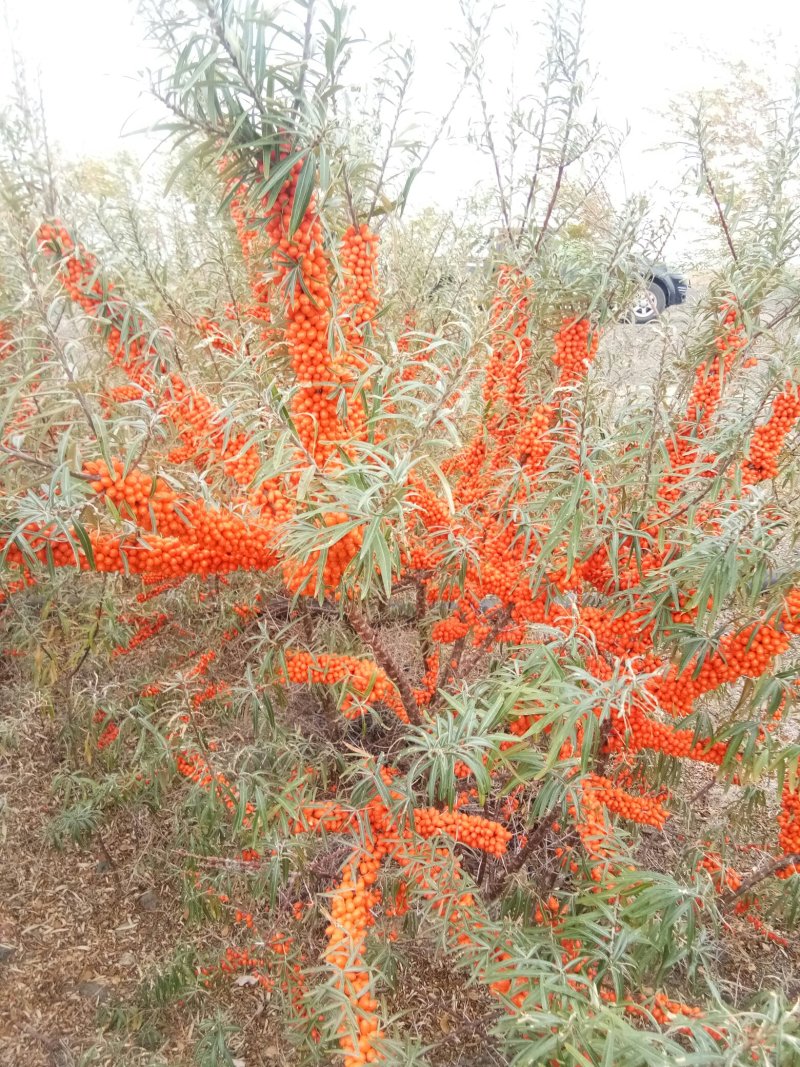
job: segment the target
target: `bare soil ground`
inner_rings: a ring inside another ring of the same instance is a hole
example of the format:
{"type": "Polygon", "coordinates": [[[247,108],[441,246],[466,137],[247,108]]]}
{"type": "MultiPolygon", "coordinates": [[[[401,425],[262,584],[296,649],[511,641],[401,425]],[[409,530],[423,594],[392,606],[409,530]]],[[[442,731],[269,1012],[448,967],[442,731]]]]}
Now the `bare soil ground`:
{"type": "Polygon", "coordinates": [[[600,378],[606,386],[608,396],[615,410],[623,410],[625,405],[649,396],[662,361],[668,364],[682,351],[686,342],[692,307],[702,298],[702,290],[692,289],[685,305],[669,309],[655,322],[647,325],[619,324],[607,328],[602,334],[598,354],[598,362],[603,366],[600,378]]]}
{"type": "MultiPolygon", "coordinates": [[[[166,967],[180,945],[194,944],[202,951],[223,951],[230,928],[209,923],[201,927],[188,923],[180,896],[167,873],[164,850],[170,831],[154,814],[119,812],[87,846],[57,849],[47,844],[47,825],[59,806],[49,796],[48,784],[61,765],[51,721],[17,720],[13,747],[0,757],[2,866],[0,870],[0,1067],[188,1067],[194,1065],[201,1018],[212,1014],[215,1003],[225,1006],[241,1031],[229,1038],[237,1067],[293,1067],[298,1061],[263,990],[231,980],[209,992],[206,1004],[177,1004],[160,1015],[155,1029],[131,1012],[143,981],[166,967]],[[115,1025],[115,1011],[120,1006],[133,1025],[115,1025]]],[[[407,1030],[433,1049],[432,1063],[487,1067],[505,1062],[486,1039],[485,1024],[497,1015],[496,1006],[480,988],[466,989],[463,977],[432,959],[425,949],[409,947],[394,1009],[408,1012],[407,1030]]]]}
{"type": "MultiPolygon", "coordinates": [[[[148,857],[154,830],[138,818],[122,828],[113,828],[85,849],[57,850],[47,845],[44,831],[55,808],[48,786],[60,763],[50,724],[30,719],[17,729],[14,749],[3,756],[2,865],[0,872],[0,1009],[0,1064],[4,1067],[70,1067],[83,1063],[147,1063],[147,1058],[123,1060],[114,1054],[82,1060],[99,1038],[98,1007],[132,994],[146,969],[162,961],[166,947],[182,939],[182,909],[165,887],[154,883],[148,857]]],[[[178,1037],[163,1062],[181,1063],[178,1037]]]]}
{"type": "MultiPolygon", "coordinates": [[[[0,766],[0,1067],[194,1067],[202,1019],[210,1016],[222,1004],[240,1029],[229,1038],[237,1067],[295,1067],[299,1060],[281,1027],[275,1006],[261,989],[229,980],[216,986],[199,1002],[171,1004],[151,1027],[146,1011],[135,1011],[143,981],[166,967],[182,944],[220,953],[230,940],[230,929],[215,923],[189,924],[176,884],[170,875],[168,815],[120,810],[84,848],[54,849],[47,841],[47,825],[57,809],[48,785],[62,763],[53,721],[36,715],[21,716],[6,705],[1,713],[7,726],[0,766]]],[[[436,958],[429,945],[404,946],[397,994],[387,994],[388,1008],[405,1016],[404,1029],[430,1049],[428,1061],[437,1067],[501,1067],[506,1062],[487,1034],[498,1008],[480,987],[469,987],[462,976],[436,958]]],[[[771,941],[734,915],[720,940],[718,979],[725,995],[739,1002],[759,987],[783,987],[788,996],[800,995],[800,943],[783,946],[771,941]]],[[[647,835],[642,846],[642,861],[654,869],[670,870],[681,850],[679,827],[647,835]]],[[[706,827],[724,829],[729,796],[714,788],[699,800],[696,815],[706,827]]],[[[688,785],[692,791],[707,782],[710,771],[698,767],[688,785]]],[[[760,865],[760,856],[742,858],[743,872],[760,865]]]]}

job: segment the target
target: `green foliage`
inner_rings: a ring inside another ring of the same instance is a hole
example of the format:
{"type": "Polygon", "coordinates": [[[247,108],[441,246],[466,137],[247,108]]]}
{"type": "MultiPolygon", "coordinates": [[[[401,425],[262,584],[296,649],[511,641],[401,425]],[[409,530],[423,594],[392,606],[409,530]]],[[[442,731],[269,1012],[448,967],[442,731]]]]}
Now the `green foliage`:
{"type": "Polygon", "coordinates": [[[221,1014],[217,1013],[211,1018],[202,1020],[200,1027],[200,1035],[195,1050],[195,1061],[198,1067],[236,1067],[230,1044],[237,1033],[237,1028],[221,1014]]]}

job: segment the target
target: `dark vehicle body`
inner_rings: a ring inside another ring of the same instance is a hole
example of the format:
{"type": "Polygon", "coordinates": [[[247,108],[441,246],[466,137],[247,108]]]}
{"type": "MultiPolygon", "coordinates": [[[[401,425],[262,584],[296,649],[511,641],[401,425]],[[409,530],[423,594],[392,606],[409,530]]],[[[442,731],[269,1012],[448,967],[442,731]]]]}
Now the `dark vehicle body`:
{"type": "Polygon", "coordinates": [[[643,270],[643,288],[637,295],[630,312],[630,320],[637,324],[645,324],[655,320],[665,309],[685,303],[689,286],[688,280],[680,274],[671,272],[661,266],[652,265],[643,270]]]}

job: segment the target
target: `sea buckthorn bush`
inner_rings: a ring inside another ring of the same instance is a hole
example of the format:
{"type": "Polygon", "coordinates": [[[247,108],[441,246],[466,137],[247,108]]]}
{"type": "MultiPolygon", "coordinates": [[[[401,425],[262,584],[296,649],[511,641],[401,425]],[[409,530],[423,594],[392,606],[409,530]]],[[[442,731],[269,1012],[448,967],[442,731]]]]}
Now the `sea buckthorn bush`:
{"type": "Polygon", "coordinates": [[[166,202],[140,223],[125,166],[99,210],[80,175],[30,168],[30,182],[12,181],[18,150],[5,170],[0,366],[7,398],[2,419],[2,616],[7,678],[40,691],[62,742],[64,811],[52,841],[85,844],[111,810],[169,812],[176,879],[198,930],[192,966],[170,972],[180,1004],[220,1002],[239,978],[268,992],[288,1058],[295,1064],[452,1063],[412,1012],[424,995],[432,1019],[443,992],[425,969],[439,962],[483,991],[472,1027],[491,1037],[492,1061],[525,1065],[800,1063],[797,986],[742,988],[726,975],[726,944],[749,936],[795,966],[800,873],[800,749],[796,721],[800,619],[795,458],[800,404],[797,287],[785,258],[800,233],[789,203],[798,132],[776,117],[739,243],[701,142],[697,160],[727,246],[678,335],[667,324],[658,368],[621,367],[643,389],[619,403],[620,340],[645,230],[636,204],[609,213],[602,231],[563,231],[615,143],[581,118],[580,10],[556,8],[551,19],[563,63],[547,62],[541,125],[519,134],[522,179],[506,178],[485,101],[481,27],[471,16],[459,56],[466,73],[437,137],[472,91],[499,185],[467,219],[403,216],[411,181],[429,149],[400,137],[410,67],[395,56],[374,86],[377,104],[355,108],[345,75],[352,42],[338,6],[330,18],[311,3],[270,13],[214,1],[189,14],[159,3],[150,24],[165,61],[152,77],[177,166],[166,202]],[[558,195],[571,165],[567,207],[558,195]]]}

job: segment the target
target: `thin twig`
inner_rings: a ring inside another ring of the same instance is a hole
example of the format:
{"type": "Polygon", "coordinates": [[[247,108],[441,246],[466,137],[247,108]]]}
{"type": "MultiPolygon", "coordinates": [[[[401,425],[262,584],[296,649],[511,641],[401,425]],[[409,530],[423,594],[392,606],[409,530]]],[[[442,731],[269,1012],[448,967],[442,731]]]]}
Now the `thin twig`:
{"type": "Polygon", "coordinates": [[[23,247],[20,252],[34,296],[34,301],[51,344],[56,354],[88,423],[92,435],[95,441],[100,441],[101,437],[93,414],[86,398],[78,385],[63,346],[50,320],[50,316],[38,285],[35,271],[28,255],[27,250],[23,247]]]}
{"type": "Polygon", "coordinates": [[[400,84],[397,106],[389,133],[385,150],[377,178],[374,185],[373,196],[367,216],[367,225],[371,222],[375,211],[388,164],[390,159],[398,126],[404,109],[404,102],[411,81],[413,68],[409,62],[407,66],[405,75],[400,84]]]}
{"type": "Polygon", "coordinates": [[[207,0],[206,9],[209,20],[218,40],[222,46],[231,63],[241,80],[262,119],[267,119],[267,112],[258,90],[239,60],[234,51],[227,33],[224,21],[225,4],[222,8],[222,16],[218,17],[213,4],[213,0],[207,0]]]}
{"type": "Polygon", "coordinates": [[[474,670],[484,655],[488,652],[501,631],[507,627],[512,617],[512,609],[505,607],[497,611],[498,616],[490,631],[476,648],[475,653],[468,661],[464,668],[463,675],[467,675],[474,670]]]}
{"type": "Polygon", "coordinates": [[[504,188],[499,159],[493,137],[490,117],[488,113],[488,109],[477,70],[472,70],[478,92],[477,93],[480,104],[484,126],[484,136],[493,162],[501,212],[509,244],[513,241],[510,212],[504,188]]]}
{"type": "Polygon", "coordinates": [[[554,804],[539,821],[530,832],[523,848],[518,851],[510,862],[487,889],[486,898],[490,901],[495,900],[502,892],[509,878],[521,869],[536,847],[542,842],[549,830],[558,808],[558,804],[554,804]]]}
{"type": "Polygon", "coordinates": [[[565,118],[561,148],[554,187],[534,247],[534,252],[538,252],[547,233],[551,218],[557,203],[566,170],[573,160],[567,160],[571,139],[573,118],[578,96],[577,76],[580,64],[580,50],[583,32],[583,5],[581,4],[572,54],[572,62],[568,73],[571,82],[570,86],[569,101],[565,118]]]}
{"type": "Polygon", "coordinates": [[[726,892],[721,899],[722,906],[727,909],[733,902],[750,891],[756,885],[771,875],[792,864],[800,864],[800,853],[790,853],[773,860],[764,866],[758,869],[746,879],[735,892],[726,892]]]}
{"type": "Polygon", "coordinates": [[[415,618],[421,653],[426,664],[432,653],[430,637],[425,628],[425,618],[427,607],[426,587],[423,581],[415,579],[415,618]]]}
{"type": "Polygon", "coordinates": [[[108,574],[103,574],[100,595],[97,606],[95,620],[88,634],[85,647],[76,665],[66,679],[67,683],[71,683],[80,670],[92,649],[94,641],[98,631],[103,612],[104,599],[108,578],[108,574]]]}
{"type": "MultiPolygon", "coordinates": [[[[31,454],[0,443],[0,451],[15,458],[35,465],[47,469],[52,474],[55,469],[52,464],[37,457],[31,454]]],[[[76,479],[87,481],[92,481],[95,476],[80,472],[69,470],[68,472],[70,476],[76,479]]]]}
{"type": "Polygon", "coordinates": [[[701,168],[706,185],[715,207],[725,239],[734,263],[738,264],[738,258],[729,227],[708,167],[708,163],[703,138],[702,130],[698,119],[697,128],[698,135],[697,142],[700,159],[701,168]]]}
{"type": "Polygon", "coordinates": [[[346,613],[345,618],[354,631],[373,653],[376,662],[385,672],[387,676],[394,684],[398,691],[401,701],[410,721],[414,724],[420,724],[419,709],[410,685],[403,671],[396,663],[378,634],[369,623],[360,608],[355,604],[351,604],[346,613]]]}
{"type": "Polygon", "coordinates": [[[712,777],[711,780],[706,783],[688,798],[687,805],[692,807],[701,799],[710,792],[713,787],[717,784],[717,779],[712,777]]]}
{"type": "Polygon", "coordinates": [[[307,11],[304,29],[304,37],[300,73],[296,92],[292,108],[292,115],[296,116],[302,103],[302,96],[304,89],[308,65],[311,53],[313,20],[315,0],[307,0],[307,11]]]}

